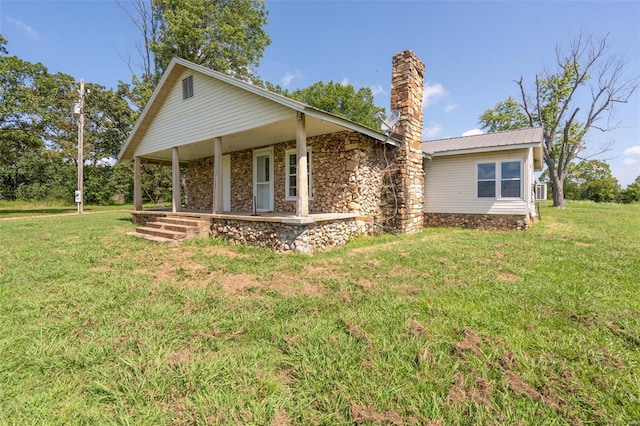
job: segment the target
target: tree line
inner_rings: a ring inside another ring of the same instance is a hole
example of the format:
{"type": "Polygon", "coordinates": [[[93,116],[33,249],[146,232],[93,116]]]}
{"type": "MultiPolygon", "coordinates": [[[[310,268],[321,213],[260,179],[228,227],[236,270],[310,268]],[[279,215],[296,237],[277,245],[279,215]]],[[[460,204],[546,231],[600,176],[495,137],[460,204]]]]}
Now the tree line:
{"type": "MultiPolygon", "coordinates": [[[[268,13],[262,0],[194,0],[186,3],[179,0],[136,0],[117,4],[140,32],[133,42],[135,54],[126,57],[131,73],[131,83],[120,82],[114,89],[90,82],[86,84],[84,149],[85,167],[85,203],[106,204],[133,201],[132,164],[114,161],[171,59],[177,56],[260,86],[375,129],[380,129],[373,115],[385,109],[374,105],[372,89],[332,82],[318,82],[306,88],[289,91],[271,83],[261,81],[256,70],[265,48],[271,41],[264,29],[268,13]]],[[[599,38],[581,34],[564,50],[556,50],[557,69],[536,76],[530,89],[522,77],[517,81],[519,100],[510,97],[481,114],[480,125],[490,132],[541,125],[545,129],[543,149],[546,171],[544,176],[550,183],[554,206],[564,208],[564,198],[630,202],[640,200],[640,181],[622,191],[605,162],[580,158],[586,147],[586,136],[590,129],[611,130],[608,119],[618,105],[625,103],[638,87],[638,79],[623,80],[625,64],[621,56],[610,55],[607,37],[599,38]]],[[[78,85],[74,77],[61,73],[50,73],[43,64],[25,61],[9,53],[8,41],[0,33],[0,200],[57,201],[72,203],[77,183],[77,118],[73,113],[73,105],[78,99],[78,85]]],[[[144,202],[160,202],[171,197],[170,169],[148,164],[142,167],[142,190],[144,202]]]]}

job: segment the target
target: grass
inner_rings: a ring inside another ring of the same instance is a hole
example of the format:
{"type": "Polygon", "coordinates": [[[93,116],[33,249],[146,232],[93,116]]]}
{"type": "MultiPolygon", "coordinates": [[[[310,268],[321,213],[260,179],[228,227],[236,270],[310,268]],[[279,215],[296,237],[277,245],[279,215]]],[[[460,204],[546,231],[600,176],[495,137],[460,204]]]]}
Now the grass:
{"type": "MultiPolygon", "coordinates": [[[[56,215],[68,215],[77,214],[77,204],[67,204],[55,201],[47,202],[30,203],[22,201],[0,201],[0,220],[33,217],[40,217],[56,215]]],[[[87,205],[83,206],[83,213],[89,214],[94,213],[101,213],[115,211],[128,211],[133,210],[133,204],[115,204],[113,205],[87,205]]],[[[170,205],[163,203],[145,203],[142,208],[157,208],[170,207],[170,205]]]]}
{"type": "Polygon", "coordinates": [[[343,248],[311,256],[283,255],[257,248],[233,246],[215,239],[193,239],[171,248],[125,237],[132,228],[127,211],[108,211],[98,215],[39,217],[0,222],[0,424],[276,424],[395,424],[629,424],[640,419],[640,205],[603,205],[573,202],[564,211],[542,206],[543,220],[527,232],[498,232],[452,229],[426,229],[417,235],[358,239],[343,248]]]}

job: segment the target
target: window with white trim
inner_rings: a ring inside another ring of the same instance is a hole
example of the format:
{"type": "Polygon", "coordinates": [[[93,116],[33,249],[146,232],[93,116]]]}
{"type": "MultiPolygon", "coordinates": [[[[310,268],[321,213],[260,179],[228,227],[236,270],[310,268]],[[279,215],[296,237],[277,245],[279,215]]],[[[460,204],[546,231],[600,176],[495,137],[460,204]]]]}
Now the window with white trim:
{"type": "Polygon", "coordinates": [[[477,194],[478,198],[496,198],[496,176],[495,163],[482,163],[477,165],[477,194]]]}
{"type": "MultiPolygon", "coordinates": [[[[288,201],[296,200],[297,196],[297,150],[294,149],[285,151],[285,199],[288,201]]],[[[307,166],[308,188],[308,196],[310,200],[312,197],[312,163],[311,158],[312,154],[311,149],[307,146],[307,166]]]]}
{"type": "Polygon", "coordinates": [[[190,98],[194,96],[193,87],[193,76],[190,76],[182,80],[182,88],[183,100],[189,99],[190,98]]]}
{"type": "Polygon", "coordinates": [[[498,163],[481,163],[477,164],[477,198],[522,198],[522,163],[518,160],[498,163]]]}
{"type": "Polygon", "coordinates": [[[501,162],[501,183],[500,194],[501,198],[521,198],[521,165],[520,161],[514,161],[510,162],[501,162]]]}

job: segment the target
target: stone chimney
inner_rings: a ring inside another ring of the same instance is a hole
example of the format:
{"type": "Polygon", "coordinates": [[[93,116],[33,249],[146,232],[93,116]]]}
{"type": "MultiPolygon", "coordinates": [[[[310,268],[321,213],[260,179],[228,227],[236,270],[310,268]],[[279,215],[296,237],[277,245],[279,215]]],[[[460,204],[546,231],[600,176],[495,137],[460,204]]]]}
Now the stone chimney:
{"type": "Polygon", "coordinates": [[[396,54],[392,60],[391,109],[400,111],[400,118],[395,128],[393,136],[401,141],[396,162],[398,167],[397,186],[398,209],[395,224],[399,231],[410,233],[417,232],[423,228],[424,208],[424,176],[422,154],[423,110],[422,106],[423,98],[425,65],[412,51],[408,50],[396,54]]]}

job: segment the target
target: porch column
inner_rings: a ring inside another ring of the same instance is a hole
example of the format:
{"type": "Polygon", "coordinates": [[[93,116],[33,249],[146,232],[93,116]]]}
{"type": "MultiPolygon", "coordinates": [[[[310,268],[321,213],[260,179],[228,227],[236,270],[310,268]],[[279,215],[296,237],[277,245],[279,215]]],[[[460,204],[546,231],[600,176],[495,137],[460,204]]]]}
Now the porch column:
{"type": "Polygon", "coordinates": [[[214,176],[213,183],[213,213],[222,213],[224,208],[223,205],[223,177],[222,154],[222,141],[220,137],[216,137],[214,140],[214,159],[213,172],[214,176]]]}
{"type": "Polygon", "coordinates": [[[297,114],[297,128],[296,137],[297,159],[296,179],[297,199],[296,215],[300,217],[309,217],[308,177],[307,164],[306,132],[305,115],[299,111],[297,114]]]}
{"type": "Polygon", "coordinates": [[[141,180],[141,162],[140,157],[136,156],[134,158],[134,192],[133,196],[134,200],[134,210],[138,211],[142,211],[142,203],[141,180]]]}
{"type": "Polygon", "coordinates": [[[173,147],[172,150],[172,212],[181,212],[181,202],[180,179],[180,169],[178,149],[177,147],[173,147]]]}

